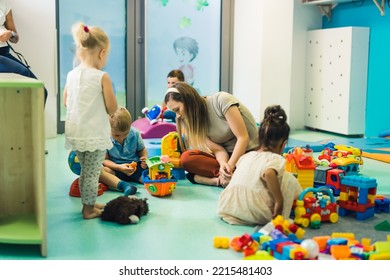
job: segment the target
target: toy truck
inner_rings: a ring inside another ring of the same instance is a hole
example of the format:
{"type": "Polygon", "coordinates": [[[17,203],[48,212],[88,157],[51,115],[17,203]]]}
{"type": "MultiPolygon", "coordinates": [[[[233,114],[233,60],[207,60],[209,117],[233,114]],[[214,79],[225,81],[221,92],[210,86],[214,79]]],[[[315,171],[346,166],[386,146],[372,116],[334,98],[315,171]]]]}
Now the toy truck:
{"type": "Polygon", "coordinates": [[[341,169],[328,167],[324,166],[317,166],[314,172],[314,186],[315,188],[326,187],[330,189],[332,191],[333,195],[338,196],[340,192],[341,181],[344,176],[346,176],[346,172],[345,171],[341,169]]]}

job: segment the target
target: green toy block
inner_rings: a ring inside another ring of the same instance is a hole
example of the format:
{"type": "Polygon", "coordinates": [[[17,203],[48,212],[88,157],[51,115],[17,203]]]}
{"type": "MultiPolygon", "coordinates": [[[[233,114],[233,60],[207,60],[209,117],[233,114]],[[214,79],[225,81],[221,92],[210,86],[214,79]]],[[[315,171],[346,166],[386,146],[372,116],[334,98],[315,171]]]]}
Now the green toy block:
{"type": "Polygon", "coordinates": [[[390,225],[389,221],[385,220],[384,221],[376,225],[375,226],[374,228],[379,231],[390,231],[390,225]]]}

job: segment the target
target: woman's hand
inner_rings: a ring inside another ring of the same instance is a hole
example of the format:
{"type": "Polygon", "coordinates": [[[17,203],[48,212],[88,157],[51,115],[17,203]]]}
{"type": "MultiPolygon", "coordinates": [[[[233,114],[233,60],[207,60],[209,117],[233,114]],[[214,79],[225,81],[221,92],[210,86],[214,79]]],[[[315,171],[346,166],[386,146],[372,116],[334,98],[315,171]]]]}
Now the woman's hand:
{"type": "Polygon", "coordinates": [[[219,184],[217,185],[224,187],[224,188],[229,184],[230,180],[230,179],[231,178],[227,179],[223,176],[221,175],[220,174],[218,178],[219,184]]]}
{"type": "Polygon", "coordinates": [[[233,170],[229,165],[227,162],[222,162],[221,164],[220,162],[219,179],[220,184],[222,187],[226,187],[230,181],[232,176],[233,170]]]}
{"type": "Polygon", "coordinates": [[[233,172],[232,168],[231,168],[227,162],[220,162],[220,168],[219,172],[220,176],[221,176],[225,179],[230,180],[231,177],[233,172]]]}
{"type": "Polygon", "coordinates": [[[0,34],[0,41],[4,42],[9,41],[12,36],[12,32],[11,30],[8,30],[4,31],[4,32],[0,34]]]}

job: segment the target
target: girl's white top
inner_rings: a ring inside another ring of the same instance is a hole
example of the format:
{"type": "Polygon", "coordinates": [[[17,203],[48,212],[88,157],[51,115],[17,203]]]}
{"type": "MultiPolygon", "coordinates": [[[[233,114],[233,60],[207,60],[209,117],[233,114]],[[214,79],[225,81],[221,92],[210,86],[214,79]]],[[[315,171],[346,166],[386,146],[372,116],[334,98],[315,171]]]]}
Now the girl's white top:
{"type": "Polygon", "coordinates": [[[66,86],[67,90],[67,113],[65,123],[65,148],[80,151],[90,151],[110,149],[113,145],[110,138],[111,132],[109,117],[107,113],[103,96],[102,84],[101,80],[105,72],[94,68],[86,68],[78,66],[69,72],[67,76],[66,86]]]}

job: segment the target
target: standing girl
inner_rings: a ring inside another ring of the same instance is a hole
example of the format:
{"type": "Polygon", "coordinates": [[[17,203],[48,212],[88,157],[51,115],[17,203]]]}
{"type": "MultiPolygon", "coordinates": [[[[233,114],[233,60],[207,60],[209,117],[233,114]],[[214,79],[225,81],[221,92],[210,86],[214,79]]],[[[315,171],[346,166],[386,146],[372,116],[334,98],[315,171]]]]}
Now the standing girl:
{"type": "Polygon", "coordinates": [[[111,132],[109,119],[109,115],[114,114],[117,109],[117,103],[111,80],[107,73],[100,71],[106,64],[110,46],[109,38],[103,30],[97,27],[91,27],[87,26],[82,23],[78,23],[73,26],[72,31],[76,49],[76,56],[81,63],[68,73],[65,87],[63,95],[64,103],[67,109],[67,113],[65,123],[65,148],[75,150],[80,162],[81,168],[81,173],[79,179],[81,198],[83,206],[82,209],[83,219],[89,219],[99,217],[104,206],[96,203],[99,177],[102,165],[107,149],[110,149],[113,145],[110,138],[111,132]]]}
{"type": "Polygon", "coordinates": [[[265,111],[263,120],[259,128],[259,138],[260,148],[256,151],[250,152],[242,156],[237,164],[237,168],[232,177],[231,181],[221,194],[219,200],[217,214],[226,222],[231,224],[254,225],[260,225],[265,224],[278,215],[282,215],[287,219],[290,214],[294,200],[298,197],[302,190],[297,180],[291,173],[285,172],[285,158],[281,155],[288,139],[290,130],[285,112],[279,105],[268,107],[265,111]]]}

